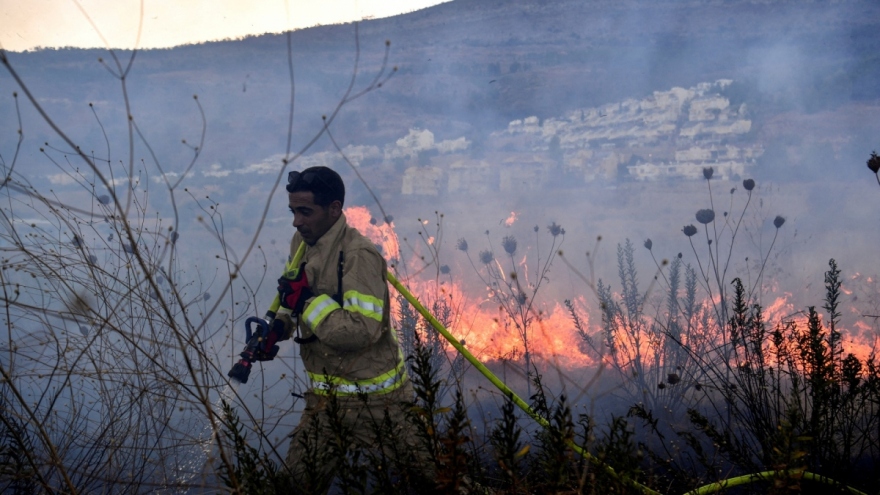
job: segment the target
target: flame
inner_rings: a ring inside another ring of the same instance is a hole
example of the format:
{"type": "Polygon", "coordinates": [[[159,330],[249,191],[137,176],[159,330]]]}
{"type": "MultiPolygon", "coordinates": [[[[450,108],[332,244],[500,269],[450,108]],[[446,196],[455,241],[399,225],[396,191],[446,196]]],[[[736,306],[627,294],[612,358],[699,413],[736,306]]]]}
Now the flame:
{"type": "MultiPolygon", "coordinates": [[[[522,333],[517,329],[511,318],[486,296],[476,298],[464,288],[460,280],[441,282],[431,279],[427,271],[415,270],[419,275],[401,278],[402,282],[429,308],[441,298],[454,310],[452,321],[444,322],[451,333],[464,343],[475,356],[484,361],[520,360],[525,350],[522,333]]],[[[533,322],[526,335],[531,355],[546,363],[568,368],[592,365],[592,359],[581,351],[580,340],[567,309],[557,302],[549,310],[538,309],[533,312],[533,322]]],[[[399,243],[392,224],[378,224],[365,207],[358,206],[345,209],[347,222],[383,249],[382,253],[388,261],[399,259],[399,243]]],[[[505,223],[511,226],[516,220],[517,214],[513,211],[505,223]]],[[[392,298],[392,311],[396,314],[399,309],[397,298],[392,298]]],[[[587,315],[581,314],[581,323],[586,324],[590,321],[587,315]]],[[[520,265],[525,263],[524,257],[520,265]]]]}
{"type": "Polygon", "coordinates": [[[512,211],[507,219],[504,220],[504,225],[508,227],[510,227],[516,222],[518,218],[518,214],[517,213],[512,211]]]}
{"type": "MultiPolygon", "coordinates": [[[[789,319],[789,317],[797,312],[794,305],[791,301],[792,297],[791,293],[786,292],[782,296],[778,296],[775,300],[763,309],[763,313],[767,321],[780,321],[784,318],[789,319]]],[[[806,322],[806,316],[798,321],[798,326],[806,322]]]]}
{"type": "MultiPolygon", "coordinates": [[[[591,358],[582,352],[583,343],[581,338],[578,334],[567,308],[555,302],[552,310],[542,317],[537,324],[535,333],[544,345],[537,346],[537,353],[546,360],[554,362],[557,366],[569,368],[593,364],[591,358]]],[[[589,326],[589,317],[585,313],[581,318],[581,324],[587,327],[589,326]]]]}
{"type": "MultiPolygon", "coordinates": [[[[430,309],[438,304],[449,307],[449,321],[442,322],[476,357],[484,361],[522,361],[527,344],[533,362],[540,367],[549,366],[571,369],[598,365],[600,360],[627,363],[636,355],[645,363],[663,365],[660,354],[664,347],[662,340],[646,333],[638,338],[627,337],[622,330],[615,338],[617,356],[587,354],[588,346],[576,328],[569,309],[557,302],[543,305],[537,303],[531,314],[531,323],[524,334],[517,326],[516,320],[493,300],[493,289],[484,286],[466,287],[462,279],[440,280],[439,271],[425,270],[424,258],[414,252],[410,263],[414,275],[397,277],[430,309]]],[[[345,210],[349,225],[357,229],[379,246],[384,257],[390,262],[401,262],[400,245],[392,223],[376,222],[365,207],[350,207],[345,210]]],[[[761,309],[770,332],[777,321],[795,322],[797,332],[807,332],[807,315],[794,302],[793,294],[785,291],[761,309]]],[[[870,325],[859,320],[843,332],[842,347],[845,355],[851,353],[863,361],[880,345],[880,339],[870,325]]],[[[719,334],[718,325],[710,322],[706,327],[694,320],[689,326],[690,337],[684,334],[679,337],[683,345],[697,345],[701,341],[711,341],[720,344],[729,337],[719,334]]],[[[600,324],[591,322],[590,315],[584,310],[588,305],[584,297],[579,297],[577,306],[581,329],[601,340],[600,324]]],[[[703,301],[703,308],[717,307],[720,302],[716,293],[714,300],[707,298],[703,301]]],[[[397,315],[400,309],[398,299],[392,297],[392,313],[397,315]]],[[[511,226],[517,219],[517,213],[512,212],[504,223],[511,226]]],[[[518,263],[524,275],[528,273],[525,256],[518,263]]],[[[505,278],[506,272],[498,265],[500,276],[505,278]]],[[[433,246],[434,238],[428,237],[428,246],[433,246]]],[[[767,286],[776,285],[779,281],[768,281],[767,286]]],[[[843,294],[852,294],[852,290],[843,290],[843,294]]],[[[868,276],[868,284],[875,281],[868,276]]],[[[772,343],[767,339],[768,350],[772,343]]]]}
{"type": "MultiPolygon", "coordinates": [[[[487,310],[472,306],[466,313],[470,316],[460,322],[455,329],[464,339],[468,347],[475,356],[486,361],[522,360],[525,351],[524,336],[533,361],[566,368],[590,366],[594,361],[581,351],[580,339],[566,310],[561,304],[555,304],[552,310],[538,313],[525,334],[521,332],[502,309],[487,310]]],[[[493,304],[487,300],[485,305],[493,304]]]]}
{"type": "Polygon", "coordinates": [[[855,329],[851,330],[848,335],[845,335],[842,343],[843,355],[851,353],[862,361],[866,360],[880,344],[880,336],[874,335],[874,329],[869,325],[862,321],[858,321],[853,325],[855,329]]]}
{"type": "Polygon", "coordinates": [[[388,224],[384,222],[380,225],[372,216],[367,208],[362,206],[349,207],[345,209],[345,214],[348,225],[356,229],[376,244],[380,249],[381,254],[388,260],[399,259],[400,253],[400,248],[398,238],[394,230],[393,222],[388,224]]]}
{"type": "MultiPolygon", "coordinates": [[[[402,282],[429,308],[441,297],[453,310],[454,315],[451,321],[443,322],[449,331],[457,338],[479,359],[485,362],[496,361],[521,361],[525,351],[523,336],[508,315],[492,301],[487,298],[480,299],[469,296],[458,281],[439,283],[433,280],[424,280],[418,277],[410,277],[402,282]]],[[[536,313],[535,318],[526,335],[533,362],[568,368],[590,366],[594,361],[581,351],[580,339],[566,310],[561,304],[555,304],[551,310],[536,313]]],[[[398,311],[397,301],[392,301],[393,310],[398,311]]],[[[587,323],[589,319],[581,315],[581,323],[587,323]]]]}

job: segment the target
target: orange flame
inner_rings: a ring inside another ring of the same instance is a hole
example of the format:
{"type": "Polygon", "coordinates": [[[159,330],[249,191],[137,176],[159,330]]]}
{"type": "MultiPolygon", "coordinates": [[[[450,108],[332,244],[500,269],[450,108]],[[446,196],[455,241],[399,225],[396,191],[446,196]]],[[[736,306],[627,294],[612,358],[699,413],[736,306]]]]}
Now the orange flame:
{"type": "MultiPolygon", "coordinates": [[[[416,275],[400,279],[430,310],[433,302],[441,300],[452,310],[451,321],[443,322],[451,332],[466,345],[475,356],[484,361],[518,361],[523,358],[525,336],[534,361],[545,365],[571,369],[598,364],[598,357],[586,353],[585,343],[575,326],[568,309],[559,303],[534,310],[534,318],[526,336],[519,330],[513,318],[493,301],[491,289],[484,287],[468,290],[461,280],[441,281],[436,278],[436,273],[415,268],[416,275]]],[[[348,223],[381,247],[383,256],[389,261],[400,260],[400,245],[392,223],[377,223],[365,207],[352,207],[345,210],[348,223]]],[[[795,321],[798,331],[805,331],[807,324],[806,313],[797,310],[792,293],[783,293],[762,309],[766,322],[795,321]]],[[[843,346],[844,354],[852,353],[861,359],[867,358],[880,343],[880,337],[874,336],[873,328],[862,322],[857,322],[854,328],[844,332],[843,346]]],[[[640,355],[644,362],[654,362],[663,345],[654,338],[627,342],[621,337],[617,337],[618,350],[627,354],[640,355]]],[[[598,326],[592,329],[589,315],[579,308],[578,317],[583,330],[594,336],[600,334],[598,326]]],[[[696,328],[692,338],[706,338],[722,340],[725,336],[708,334],[719,332],[714,325],[709,328],[696,328]]],[[[505,225],[512,225],[517,219],[517,214],[513,211],[505,221],[505,225]]],[[[400,310],[397,298],[392,298],[392,309],[395,314],[400,310]]],[[[588,307],[582,296],[578,308],[588,307]]],[[[713,307],[713,301],[706,299],[704,307],[713,307]]],[[[682,344],[687,345],[686,336],[682,336],[682,344]]],[[[428,244],[432,245],[434,238],[428,237],[428,244]]],[[[845,288],[844,295],[853,293],[845,288]]],[[[413,263],[420,257],[415,253],[413,263]]],[[[518,263],[523,267],[526,259],[518,263]]],[[[610,359],[606,353],[602,359],[610,359]]]]}
{"type": "MultiPolygon", "coordinates": [[[[523,337],[509,317],[488,299],[469,295],[460,281],[440,282],[425,277],[409,277],[402,282],[430,308],[432,301],[442,297],[455,310],[452,322],[444,322],[455,336],[464,342],[474,355],[483,360],[520,360],[524,352],[523,337]]],[[[545,362],[564,367],[580,367],[592,364],[591,358],[580,351],[578,336],[567,310],[557,302],[549,311],[538,310],[527,335],[530,353],[545,362]]],[[[378,225],[365,207],[352,207],[345,210],[348,223],[383,248],[383,255],[389,260],[399,258],[399,243],[392,224],[378,225]]],[[[510,226],[516,219],[517,214],[513,211],[505,223],[510,226]]],[[[395,312],[399,309],[396,300],[391,303],[395,312]]],[[[588,323],[588,317],[580,315],[584,324],[588,323]]]]}
{"type": "Polygon", "coordinates": [[[393,223],[383,223],[380,225],[372,216],[367,208],[362,206],[356,206],[345,209],[346,220],[348,224],[356,229],[372,241],[381,248],[381,252],[387,260],[399,258],[400,250],[398,238],[394,230],[393,223]]]}
{"type": "MultiPolygon", "coordinates": [[[[794,303],[790,302],[793,294],[785,292],[782,296],[777,297],[773,302],[768,305],[763,309],[763,313],[767,321],[780,321],[784,318],[788,319],[792,315],[796,313],[794,303]]],[[[806,318],[803,318],[803,322],[806,322],[806,318]]]]}
{"type": "Polygon", "coordinates": [[[504,225],[508,227],[512,226],[516,221],[518,219],[518,215],[517,213],[512,211],[506,220],[504,220],[504,225]]]}

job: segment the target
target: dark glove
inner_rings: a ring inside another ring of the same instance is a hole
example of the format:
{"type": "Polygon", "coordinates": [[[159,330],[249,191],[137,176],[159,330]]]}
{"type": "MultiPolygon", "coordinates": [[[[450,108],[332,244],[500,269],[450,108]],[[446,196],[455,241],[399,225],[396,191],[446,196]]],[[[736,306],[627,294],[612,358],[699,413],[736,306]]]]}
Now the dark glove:
{"type": "Polygon", "coordinates": [[[301,314],[305,305],[305,302],[314,295],[309,286],[305,268],[305,261],[300,266],[296,277],[293,279],[282,277],[278,279],[278,289],[281,305],[286,308],[291,310],[296,314],[301,314]]]}
{"type": "Polygon", "coordinates": [[[263,353],[270,354],[273,347],[277,342],[285,340],[288,338],[285,329],[285,323],[279,318],[274,319],[265,339],[262,344],[263,353]]]}

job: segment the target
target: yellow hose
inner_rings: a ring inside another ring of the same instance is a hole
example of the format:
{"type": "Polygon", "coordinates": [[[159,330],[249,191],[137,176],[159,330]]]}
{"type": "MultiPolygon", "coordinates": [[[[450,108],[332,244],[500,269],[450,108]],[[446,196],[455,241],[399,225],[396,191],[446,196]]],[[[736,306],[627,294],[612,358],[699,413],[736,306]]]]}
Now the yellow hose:
{"type": "MultiPolygon", "coordinates": [[[[732,478],[709,484],[694,490],[688,492],[683,495],[705,495],[713,493],[729,488],[754,482],[768,480],[781,475],[791,477],[795,477],[799,476],[803,479],[819,482],[831,485],[841,485],[832,479],[813,473],[794,469],[783,471],[768,471],[750,474],[732,478]]],[[[852,487],[846,486],[849,491],[856,495],[867,495],[867,494],[852,487]]]]}
{"type": "MultiPolygon", "coordinates": [[[[549,422],[537,413],[462,345],[410,292],[392,273],[388,271],[387,276],[388,280],[397,290],[432,326],[436,330],[479,371],[509,399],[544,428],[550,428],[549,422]]],[[[705,495],[736,486],[769,479],[779,475],[792,476],[800,476],[804,479],[834,485],[840,484],[829,478],[813,473],[796,470],[785,471],[768,471],[736,477],[709,484],[686,493],[685,495],[705,495]]],[[[652,495],[663,495],[658,492],[618,473],[610,466],[597,458],[569,439],[568,444],[573,450],[610,475],[644,493],[652,495]]],[[[847,485],[847,490],[856,495],[868,495],[847,485]]]]}
{"type": "MultiPolygon", "coordinates": [[[[509,399],[544,428],[550,428],[549,422],[537,413],[523,400],[460,343],[409,291],[406,287],[401,284],[392,273],[388,272],[387,277],[389,281],[408,302],[451,344],[478,370],[509,399]]],[[[650,488],[619,474],[610,466],[600,460],[569,439],[567,443],[571,448],[593,464],[599,467],[612,476],[646,494],[653,495],[663,495],[650,488]]]]}
{"type": "MultiPolygon", "coordinates": [[[[305,253],[307,246],[305,242],[301,242],[296,251],[293,258],[287,262],[283,276],[292,279],[296,277],[300,262],[305,253]]],[[[280,311],[285,311],[289,313],[291,311],[280,307],[280,297],[277,292],[269,308],[269,312],[276,313],[280,311]]]]}
{"type": "MultiPolygon", "coordinates": [[[[404,298],[459,352],[498,389],[529,416],[544,428],[551,428],[549,422],[538,414],[480,361],[433,316],[392,273],[388,271],[387,279],[404,298]]],[[[724,489],[759,481],[770,479],[781,474],[788,476],[800,476],[804,479],[834,485],[840,485],[836,481],[818,474],[796,470],[768,471],[736,477],[709,484],[686,493],[685,495],[707,495],[724,489]]],[[[602,469],[611,476],[647,495],[663,495],[656,491],[616,472],[612,467],[597,458],[571,440],[567,440],[568,445],[591,463],[602,469]]],[[[292,260],[285,266],[285,276],[293,278],[306,248],[306,244],[302,242],[292,260]]],[[[278,311],[280,307],[280,300],[277,294],[270,307],[270,311],[278,311]]],[[[868,495],[847,485],[847,490],[856,495],[868,495]]]]}

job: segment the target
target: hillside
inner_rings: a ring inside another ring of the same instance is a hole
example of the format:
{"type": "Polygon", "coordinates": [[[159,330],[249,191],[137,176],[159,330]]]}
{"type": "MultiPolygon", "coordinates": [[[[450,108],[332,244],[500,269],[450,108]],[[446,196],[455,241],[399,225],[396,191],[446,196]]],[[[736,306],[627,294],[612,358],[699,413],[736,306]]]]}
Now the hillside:
{"type": "MultiPolygon", "coordinates": [[[[653,2],[501,1],[461,0],[402,16],[359,24],[360,59],[358,83],[365,84],[380,65],[386,39],[391,42],[389,65],[400,69],[382,89],[348,105],[334,124],[335,135],[342,143],[383,145],[405,136],[411,128],[430,129],[440,140],[462,137],[479,142],[511,121],[528,117],[558,118],[577,108],[595,108],[632,98],[643,99],[658,91],[727,79],[740,83],[737,104],[747,102],[758,135],[766,122],[781,114],[833,112],[849,104],[875,104],[880,96],[880,36],[876,35],[880,9],[876,2],[653,2]]],[[[290,93],[286,37],[278,34],[246,39],[139,52],[127,78],[134,114],[161,156],[175,162],[189,153],[176,143],[198,135],[199,113],[187,103],[197,93],[209,124],[203,160],[239,167],[284,151],[290,93]]],[[[93,120],[87,104],[93,101],[107,119],[120,116],[119,85],[96,60],[111,58],[99,50],[49,50],[9,56],[12,64],[61,124],[78,128],[73,137],[103,149],[100,131],[80,123],[93,120]]],[[[353,25],[312,28],[291,34],[296,91],[295,147],[320,124],[320,115],[330,112],[349,82],[356,52],[353,25]]],[[[5,150],[14,136],[14,121],[0,124],[5,150]]],[[[46,139],[32,133],[31,152],[46,139]]],[[[4,73],[1,80],[7,95],[12,84],[4,73]]],[[[328,142],[320,142],[318,150],[330,150],[328,142]]],[[[4,113],[11,108],[9,100],[2,102],[4,113]]]]}
{"type": "MultiPolygon", "coordinates": [[[[409,355],[423,334],[438,371],[438,406],[412,408],[439,467],[490,488],[530,493],[628,490],[571,457],[562,440],[576,438],[621,473],[666,493],[684,493],[731,476],[782,469],[757,488],[800,489],[806,470],[866,490],[877,485],[880,462],[880,296],[876,253],[880,240],[880,190],[864,163],[880,139],[880,1],[459,0],[393,18],[162,50],[134,52],[66,49],[4,54],[0,77],[0,164],[5,176],[0,235],[7,343],[0,346],[0,466],[0,485],[22,493],[57,490],[66,477],[66,492],[158,492],[217,493],[233,472],[278,473],[314,376],[305,373],[295,339],[287,340],[273,362],[259,362],[247,384],[227,380],[255,320],[277,296],[276,276],[290,258],[291,213],[284,172],[322,164],[340,171],[346,183],[345,218],[378,245],[390,268],[467,348],[552,421],[559,440],[548,446],[534,428],[506,435],[511,462],[486,470],[455,452],[500,462],[494,428],[528,421],[505,412],[509,392],[496,393],[471,366],[456,357],[401,300],[371,299],[369,314],[392,318],[409,355]],[[569,481],[545,483],[544,472],[569,464],[569,481]],[[515,470],[519,458],[523,485],[497,476],[515,470]],[[544,390],[559,408],[554,412],[531,390],[544,390]],[[468,410],[446,407],[459,396],[468,410]],[[569,429],[576,414],[582,434],[569,429]]],[[[380,491],[408,473],[379,458],[348,456],[342,447],[340,463],[367,462],[344,481],[380,491]]],[[[242,494],[273,487],[246,474],[242,494]]],[[[417,364],[406,372],[414,380],[433,371],[417,364]]]]}

